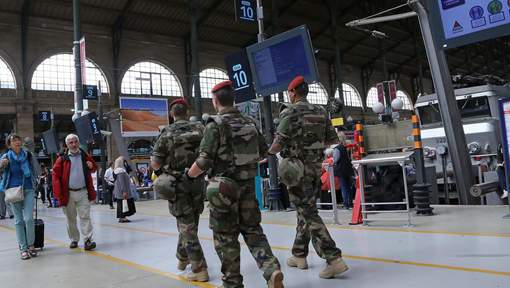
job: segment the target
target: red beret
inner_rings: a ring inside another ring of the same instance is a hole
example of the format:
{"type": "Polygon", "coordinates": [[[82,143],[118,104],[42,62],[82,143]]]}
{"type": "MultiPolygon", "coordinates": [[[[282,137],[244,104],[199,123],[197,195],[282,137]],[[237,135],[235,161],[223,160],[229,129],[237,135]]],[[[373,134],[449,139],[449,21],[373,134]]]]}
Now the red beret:
{"type": "Polygon", "coordinates": [[[300,76],[295,77],[290,83],[288,86],[288,89],[289,91],[294,89],[301,84],[305,82],[305,81],[304,77],[300,75],[300,76]]]}
{"type": "Polygon", "coordinates": [[[176,104],[181,104],[187,107],[188,109],[189,107],[189,106],[185,99],[184,98],[180,98],[173,100],[170,104],[170,110],[172,106],[176,104]]]}
{"type": "Polygon", "coordinates": [[[212,88],[211,93],[214,93],[223,88],[227,87],[232,86],[232,81],[228,80],[221,82],[217,84],[212,88]]]}

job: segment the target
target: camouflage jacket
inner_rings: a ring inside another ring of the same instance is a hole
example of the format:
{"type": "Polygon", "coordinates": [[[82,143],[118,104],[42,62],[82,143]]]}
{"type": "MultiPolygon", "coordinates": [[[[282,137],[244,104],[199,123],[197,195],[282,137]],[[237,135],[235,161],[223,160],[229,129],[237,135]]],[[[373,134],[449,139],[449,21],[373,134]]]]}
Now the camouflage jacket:
{"type": "Polygon", "coordinates": [[[198,149],[204,133],[204,126],[198,122],[190,122],[186,120],[177,120],[176,122],[164,128],[156,142],[153,149],[152,158],[155,161],[162,164],[163,170],[165,172],[179,177],[183,170],[190,167],[198,156],[198,149]]]}
{"type": "Polygon", "coordinates": [[[280,119],[276,134],[277,134],[276,141],[281,145],[282,149],[281,154],[283,158],[296,158],[301,160],[305,166],[305,170],[312,164],[320,164],[314,165],[313,169],[318,165],[320,173],[320,165],[324,158],[325,143],[335,141],[338,137],[332,125],[327,112],[322,106],[310,104],[307,100],[303,99],[294,104],[288,105],[280,114],[279,119],[280,119]]]}
{"type": "Polygon", "coordinates": [[[242,114],[234,107],[228,107],[216,115],[211,117],[205,128],[204,137],[200,145],[200,149],[199,156],[196,162],[201,169],[208,172],[209,177],[222,176],[232,178],[235,180],[244,180],[252,178],[257,175],[257,167],[258,161],[266,156],[267,150],[267,146],[261,133],[256,127],[255,121],[251,118],[242,114]]]}

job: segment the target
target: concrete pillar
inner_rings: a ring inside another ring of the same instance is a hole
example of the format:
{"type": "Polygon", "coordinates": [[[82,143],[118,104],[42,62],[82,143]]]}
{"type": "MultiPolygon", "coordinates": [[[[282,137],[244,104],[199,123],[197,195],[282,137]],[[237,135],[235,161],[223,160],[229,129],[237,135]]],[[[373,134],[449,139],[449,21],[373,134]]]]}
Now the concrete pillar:
{"type": "Polygon", "coordinates": [[[33,116],[35,112],[34,109],[34,101],[25,99],[21,99],[16,101],[16,131],[22,138],[27,137],[34,138],[34,121],[33,116]]]}

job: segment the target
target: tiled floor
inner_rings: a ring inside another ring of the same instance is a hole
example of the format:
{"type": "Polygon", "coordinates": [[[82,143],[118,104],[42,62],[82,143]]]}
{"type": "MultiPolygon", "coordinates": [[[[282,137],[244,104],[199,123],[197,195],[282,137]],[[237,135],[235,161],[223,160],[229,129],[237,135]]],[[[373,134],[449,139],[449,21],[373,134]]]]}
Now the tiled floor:
{"type": "MultiPolygon", "coordinates": [[[[313,252],[308,258],[310,269],[305,271],[285,267],[285,260],[289,255],[295,231],[295,212],[268,212],[263,214],[264,228],[274,252],[282,264],[286,287],[357,287],[505,287],[510,281],[510,220],[502,220],[501,216],[508,212],[508,208],[503,206],[492,207],[436,207],[437,216],[413,218],[414,227],[409,229],[393,224],[387,227],[377,223],[370,227],[329,224],[331,234],[344,253],[344,257],[351,269],[340,278],[329,280],[322,280],[317,276],[326,263],[313,252]]],[[[27,261],[19,260],[12,220],[0,220],[0,279],[2,288],[19,287],[183,287],[214,287],[221,284],[220,263],[213,248],[212,233],[208,227],[207,212],[201,217],[200,236],[209,267],[211,282],[205,284],[187,283],[176,268],[175,250],[177,235],[174,218],[167,214],[167,204],[163,201],[137,202],[138,214],[132,217],[133,223],[118,224],[113,211],[98,205],[93,206],[94,235],[98,245],[97,251],[92,253],[69,250],[64,216],[61,210],[44,208],[39,213],[46,223],[46,248],[38,258],[27,261]]],[[[245,278],[245,287],[265,287],[265,282],[247,248],[242,246],[242,272],[245,278]]],[[[350,216],[350,211],[340,211],[341,223],[347,223],[350,216]]],[[[323,213],[327,223],[332,223],[328,213],[323,213]]]]}

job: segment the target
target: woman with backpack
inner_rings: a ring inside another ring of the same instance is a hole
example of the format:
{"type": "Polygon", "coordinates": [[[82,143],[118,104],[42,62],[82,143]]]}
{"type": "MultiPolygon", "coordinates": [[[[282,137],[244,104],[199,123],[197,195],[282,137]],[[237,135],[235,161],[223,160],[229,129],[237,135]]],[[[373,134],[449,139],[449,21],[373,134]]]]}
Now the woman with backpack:
{"type": "Polygon", "coordinates": [[[22,148],[22,138],[18,135],[12,134],[7,137],[6,142],[8,150],[0,159],[0,170],[2,170],[2,180],[0,183],[0,191],[6,193],[6,201],[10,203],[15,220],[15,226],[17,239],[21,253],[21,260],[27,260],[38,255],[34,247],[35,233],[33,213],[35,194],[34,196],[37,181],[38,167],[32,153],[22,148]],[[9,195],[15,195],[15,198],[9,197],[9,195]]]}

